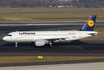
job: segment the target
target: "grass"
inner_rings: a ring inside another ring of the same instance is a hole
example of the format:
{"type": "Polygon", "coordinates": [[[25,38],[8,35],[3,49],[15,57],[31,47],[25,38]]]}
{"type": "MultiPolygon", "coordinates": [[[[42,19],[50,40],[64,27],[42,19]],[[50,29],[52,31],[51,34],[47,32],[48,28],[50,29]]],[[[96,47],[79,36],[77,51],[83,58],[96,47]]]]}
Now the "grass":
{"type": "Polygon", "coordinates": [[[0,17],[0,21],[7,21],[5,19],[1,18],[0,17]]]}
{"type": "Polygon", "coordinates": [[[8,11],[17,10],[104,10],[103,8],[0,8],[0,10],[10,10],[8,11]]]}
{"type": "Polygon", "coordinates": [[[103,10],[103,8],[0,8],[0,10],[103,10]]]}
{"type": "Polygon", "coordinates": [[[31,62],[43,62],[56,61],[67,61],[80,60],[87,60],[100,59],[104,59],[104,57],[102,56],[43,56],[43,59],[38,59],[37,56],[0,56],[0,63],[18,63],[31,62]]]}
{"type": "Polygon", "coordinates": [[[1,20],[0,21],[1,22],[52,22],[56,21],[54,22],[61,21],[87,21],[90,16],[94,14],[98,15],[97,20],[98,21],[104,21],[104,12],[102,11],[71,11],[67,12],[42,12],[28,13],[10,13],[6,14],[8,13],[4,14],[0,14],[0,19],[3,19],[1,20]]]}

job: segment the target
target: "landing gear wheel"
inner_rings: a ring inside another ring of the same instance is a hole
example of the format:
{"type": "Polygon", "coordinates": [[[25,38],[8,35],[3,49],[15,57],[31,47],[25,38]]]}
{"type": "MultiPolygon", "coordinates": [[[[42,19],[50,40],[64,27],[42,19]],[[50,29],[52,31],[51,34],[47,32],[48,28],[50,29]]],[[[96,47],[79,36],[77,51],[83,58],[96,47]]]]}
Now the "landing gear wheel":
{"type": "Polygon", "coordinates": [[[53,46],[51,42],[50,43],[49,47],[51,47],[52,49],[53,46]]]}

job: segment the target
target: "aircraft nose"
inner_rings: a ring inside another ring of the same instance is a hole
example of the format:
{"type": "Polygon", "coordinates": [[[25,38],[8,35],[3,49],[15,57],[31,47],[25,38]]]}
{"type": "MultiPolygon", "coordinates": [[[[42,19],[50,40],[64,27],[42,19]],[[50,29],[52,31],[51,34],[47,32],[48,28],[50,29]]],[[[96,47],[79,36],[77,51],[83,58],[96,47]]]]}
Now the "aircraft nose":
{"type": "Polygon", "coordinates": [[[5,37],[3,37],[3,40],[6,41],[8,39],[5,37]]]}

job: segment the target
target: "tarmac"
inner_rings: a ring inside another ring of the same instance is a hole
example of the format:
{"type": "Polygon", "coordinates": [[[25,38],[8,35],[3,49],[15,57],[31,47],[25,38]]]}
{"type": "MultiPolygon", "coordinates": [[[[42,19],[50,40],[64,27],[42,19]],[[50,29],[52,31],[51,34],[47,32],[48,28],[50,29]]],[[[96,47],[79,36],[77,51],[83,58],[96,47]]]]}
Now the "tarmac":
{"type": "Polygon", "coordinates": [[[18,13],[31,12],[58,12],[63,11],[61,12],[68,11],[104,11],[103,9],[99,10],[101,9],[94,9],[96,10],[92,9],[93,10],[89,9],[85,10],[81,9],[83,10],[0,10],[0,13],[18,13]]]}
{"type": "MultiPolygon", "coordinates": [[[[27,43],[18,43],[18,47],[17,48],[13,47],[16,45],[14,43],[6,42],[5,42],[1,40],[0,41],[0,53],[100,53],[104,53],[104,41],[103,40],[99,41],[89,41],[91,40],[85,41],[77,41],[67,42],[57,43],[53,43],[53,47],[51,48],[46,45],[42,47],[33,47],[33,44],[27,43]]],[[[52,56],[50,54],[48,55],[52,56]]]]}
{"type": "Polygon", "coordinates": [[[16,67],[11,65],[10,67],[0,67],[0,70],[104,70],[104,62],[96,62],[94,63],[82,63],[70,64],[66,64],[60,63],[62,64],[48,65],[44,65],[30,66],[16,66],[16,67]]]}
{"type": "MultiPolygon", "coordinates": [[[[42,48],[33,47],[33,45],[29,43],[19,43],[17,48],[14,47],[14,43],[5,42],[1,40],[0,41],[0,56],[104,56],[104,41],[76,41],[70,42],[56,43],[52,44],[55,46],[51,48],[47,46],[40,47],[42,48]]],[[[82,63],[97,62],[104,62],[104,59],[100,59],[98,60],[87,60],[81,61],[83,60],[79,61],[67,61],[51,62],[38,62],[22,63],[10,63],[0,64],[0,67],[7,67],[11,65],[14,66],[22,66],[37,65],[44,65],[59,64],[63,63],[65,64],[82,63]]]]}

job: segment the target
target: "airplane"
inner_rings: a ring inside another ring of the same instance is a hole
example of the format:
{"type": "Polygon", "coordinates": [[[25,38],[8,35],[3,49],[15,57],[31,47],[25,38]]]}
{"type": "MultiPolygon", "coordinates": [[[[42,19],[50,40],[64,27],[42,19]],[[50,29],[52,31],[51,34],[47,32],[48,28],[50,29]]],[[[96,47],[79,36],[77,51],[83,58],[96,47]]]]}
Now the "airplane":
{"type": "Polygon", "coordinates": [[[94,28],[97,15],[92,15],[81,29],[77,31],[17,31],[8,33],[6,37],[5,35],[3,38],[4,41],[13,42],[15,42],[15,47],[17,47],[18,42],[31,42],[35,45],[34,46],[38,47],[43,46],[47,44],[49,44],[49,47],[52,47],[52,42],[58,42],[69,41],[78,40],[84,38],[93,36],[98,34],[98,32],[94,31],[93,32],[94,28]]]}

